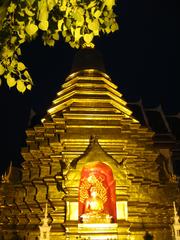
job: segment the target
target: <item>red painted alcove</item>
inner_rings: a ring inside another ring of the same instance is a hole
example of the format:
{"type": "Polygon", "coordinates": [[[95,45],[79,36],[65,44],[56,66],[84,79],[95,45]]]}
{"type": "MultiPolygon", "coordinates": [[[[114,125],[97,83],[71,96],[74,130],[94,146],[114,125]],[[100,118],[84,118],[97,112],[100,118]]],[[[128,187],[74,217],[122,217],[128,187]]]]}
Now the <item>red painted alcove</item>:
{"type": "Polygon", "coordinates": [[[114,224],[117,220],[116,211],[116,201],[115,186],[115,182],[111,168],[106,164],[102,162],[94,162],[90,163],[87,163],[83,168],[81,174],[81,178],[79,188],[79,222],[81,222],[81,217],[85,212],[85,201],[88,195],[89,195],[90,189],[94,185],[89,179],[93,176],[99,183],[106,192],[106,200],[104,203],[104,208],[103,213],[112,216],[112,221],[114,224]]]}

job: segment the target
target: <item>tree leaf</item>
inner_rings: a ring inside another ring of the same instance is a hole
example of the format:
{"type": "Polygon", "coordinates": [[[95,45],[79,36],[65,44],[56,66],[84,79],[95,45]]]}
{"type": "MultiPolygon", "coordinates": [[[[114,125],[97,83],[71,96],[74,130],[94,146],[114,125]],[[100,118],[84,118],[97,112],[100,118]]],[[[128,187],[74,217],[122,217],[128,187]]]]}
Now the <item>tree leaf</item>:
{"type": "Polygon", "coordinates": [[[105,29],[105,30],[108,35],[111,31],[110,27],[108,25],[105,29]]]}
{"type": "Polygon", "coordinates": [[[17,86],[16,86],[18,91],[23,93],[26,89],[26,87],[24,83],[25,82],[21,80],[17,80],[17,86]]]}
{"type": "Polygon", "coordinates": [[[36,14],[31,11],[26,7],[24,11],[25,11],[26,15],[30,16],[31,17],[35,15],[36,14]]]}
{"type": "Polygon", "coordinates": [[[103,11],[97,10],[94,14],[95,19],[96,18],[99,18],[101,16],[102,12],[103,11]]]}
{"type": "Polygon", "coordinates": [[[76,0],[70,0],[70,2],[72,5],[76,5],[76,0]]]}
{"type": "Polygon", "coordinates": [[[59,36],[58,32],[55,32],[52,36],[54,40],[59,40],[59,36]]]}
{"type": "Polygon", "coordinates": [[[38,1],[39,14],[38,17],[39,21],[47,21],[48,19],[49,12],[48,9],[47,0],[40,0],[42,1],[38,1]]]}
{"type": "Polygon", "coordinates": [[[84,22],[84,16],[82,15],[83,16],[79,16],[76,22],[76,26],[78,27],[79,26],[83,26],[84,22]]]}
{"type": "Polygon", "coordinates": [[[4,74],[5,70],[5,69],[1,63],[0,65],[0,76],[4,74]]]}
{"type": "Polygon", "coordinates": [[[7,10],[9,3],[8,1],[4,1],[4,2],[0,4],[0,31],[2,29],[2,25],[3,21],[4,20],[6,16],[7,10]]]}
{"type": "Polygon", "coordinates": [[[7,46],[6,46],[3,48],[2,57],[7,58],[12,57],[14,52],[14,51],[7,46]]]}
{"type": "Polygon", "coordinates": [[[59,10],[63,12],[65,12],[67,8],[66,3],[67,2],[63,1],[63,4],[59,6],[59,10]]]}
{"type": "Polygon", "coordinates": [[[90,1],[89,6],[88,4],[87,8],[91,8],[95,6],[96,5],[96,1],[90,1]]]}
{"type": "Polygon", "coordinates": [[[17,40],[17,36],[12,36],[10,42],[12,43],[10,44],[15,44],[16,40],[17,40]]]}
{"type": "Polygon", "coordinates": [[[11,2],[10,5],[7,10],[8,10],[9,13],[13,13],[15,10],[17,6],[15,3],[11,2]]]}
{"type": "Polygon", "coordinates": [[[55,45],[55,41],[52,39],[46,39],[45,42],[48,46],[53,47],[55,45]]]}
{"type": "Polygon", "coordinates": [[[45,45],[54,46],[55,41],[59,40],[59,32],[61,31],[63,38],[69,43],[71,47],[94,47],[93,40],[94,36],[100,35],[100,32],[105,33],[113,32],[117,30],[118,26],[115,20],[116,16],[113,12],[113,7],[115,4],[115,0],[55,0],[2,0],[2,4],[0,4],[0,35],[3,41],[1,45],[1,51],[2,62],[0,62],[0,77],[5,78],[10,87],[16,84],[18,91],[23,92],[27,89],[31,90],[32,80],[25,66],[22,62],[18,62],[18,58],[21,54],[20,45],[26,41],[33,40],[37,33],[38,29],[43,30],[42,38],[45,45]],[[7,36],[3,36],[4,29],[7,36]],[[4,3],[8,1],[8,5],[4,3]],[[15,75],[17,75],[15,80],[15,75]]]}
{"type": "Polygon", "coordinates": [[[108,10],[112,10],[112,8],[115,4],[115,0],[107,0],[105,1],[105,5],[106,5],[108,10]]]}
{"type": "Polygon", "coordinates": [[[14,78],[9,74],[7,74],[6,77],[7,84],[10,88],[16,85],[16,81],[15,78],[14,78]]]}
{"type": "Polygon", "coordinates": [[[44,31],[48,31],[47,30],[49,26],[49,22],[47,21],[41,21],[38,26],[39,28],[40,29],[44,31]]]}
{"type": "Polygon", "coordinates": [[[79,27],[75,29],[75,41],[79,41],[79,39],[80,39],[82,35],[80,33],[81,27],[80,29],[79,27]]]}
{"type": "Polygon", "coordinates": [[[19,47],[16,51],[18,55],[21,55],[21,49],[19,47]]]}
{"type": "Polygon", "coordinates": [[[47,0],[47,2],[48,10],[51,11],[57,3],[59,1],[55,0],[47,0]]]}
{"type": "Polygon", "coordinates": [[[26,69],[23,74],[24,74],[24,75],[28,80],[32,85],[32,79],[28,71],[26,69]]]}
{"type": "Polygon", "coordinates": [[[92,30],[95,36],[99,35],[99,23],[98,19],[94,19],[93,21],[89,22],[88,27],[91,31],[92,30]]]}
{"type": "Polygon", "coordinates": [[[34,0],[25,0],[27,1],[29,5],[31,5],[36,1],[34,0]]]}
{"type": "Polygon", "coordinates": [[[17,60],[13,58],[10,64],[10,66],[9,64],[7,68],[9,72],[13,72],[15,68],[15,67],[17,64],[17,60]]]}
{"type": "Polygon", "coordinates": [[[89,33],[91,34],[86,34],[84,35],[84,39],[85,43],[89,44],[89,42],[90,44],[94,36],[93,33],[89,33]]]}
{"type": "Polygon", "coordinates": [[[62,29],[63,19],[59,19],[61,20],[58,20],[58,30],[61,31],[62,31],[62,29]]]}
{"type": "Polygon", "coordinates": [[[66,42],[70,42],[71,41],[71,37],[68,33],[68,35],[66,35],[65,40],[66,42]]]}
{"type": "Polygon", "coordinates": [[[31,36],[35,34],[38,30],[37,24],[36,26],[35,24],[31,23],[32,24],[28,24],[25,29],[28,35],[31,36]]]}
{"type": "Polygon", "coordinates": [[[67,28],[70,28],[72,24],[72,20],[70,18],[66,18],[65,24],[67,28]]]}
{"type": "Polygon", "coordinates": [[[111,27],[112,32],[113,32],[119,29],[119,27],[117,23],[113,23],[111,27]]]}
{"type": "Polygon", "coordinates": [[[18,35],[21,39],[19,41],[20,44],[24,42],[25,40],[25,36],[26,38],[24,29],[21,29],[21,31],[18,31],[18,35]]]}
{"type": "Polygon", "coordinates": [[[84,14],[85,10],[83,8],[79,7],[78,9],[77,7],[73,14],[73,18],[77,21],[81,22],[83,18],[84,19],[83,15],[84,17],[84,14]]]}
{"type": "Polygon", "coordinates": [[[25,63],[19,62],[18,61],[17,67],[19,71],[22,71],[26,69],[25,65],[23,64],[25,63]]]}
{"type": "Polygon", "coordinates": [[[32,85],[30,84],[28,84],[27,87],[28,90],[31,90],[32,89],[32,85]]]}

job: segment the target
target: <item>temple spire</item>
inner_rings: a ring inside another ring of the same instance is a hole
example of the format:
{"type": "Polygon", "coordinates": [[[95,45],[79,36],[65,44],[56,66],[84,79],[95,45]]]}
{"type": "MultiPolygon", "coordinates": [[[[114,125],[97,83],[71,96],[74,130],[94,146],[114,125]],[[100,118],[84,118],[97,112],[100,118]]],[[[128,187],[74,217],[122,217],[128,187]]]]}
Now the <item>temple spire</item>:
{"type": "Polygon", "coordinates": [[[48,216],[48,206],[46,202],[45,211],[44,218],[42,219],[42,223],[44,223],[40,226],[39,227],[40,231],[40,235],[39,240],[50,240],[50,232],[51,226],[49,226],[48,221],[49,221],[48,216]]]}
{"type": "Polygon", "coordinates": [[[12,162],[11,160],[10,165],[8,171],[8,173],[5,172],[4,176],[3,174],[2,177],[2,182],[5,183],[9,183],[10,182],[10,178],[12,171],[12,162]]]}
{"type": "Polygon", "coordinates": [[[180,240],[180,226],[178,213],[176,207],[175,201],[173,201],[174,212],[174,216],[173,231],[174,239],[176,240],[180,240]]]}

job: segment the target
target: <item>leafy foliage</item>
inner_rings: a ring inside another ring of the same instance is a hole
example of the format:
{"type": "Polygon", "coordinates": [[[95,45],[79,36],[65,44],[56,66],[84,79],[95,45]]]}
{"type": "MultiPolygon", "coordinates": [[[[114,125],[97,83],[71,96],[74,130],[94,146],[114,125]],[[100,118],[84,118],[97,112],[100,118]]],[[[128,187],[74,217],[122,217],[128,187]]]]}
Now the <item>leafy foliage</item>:
{"type": "Polygon", "coordinates": [[[94,47],[93,39],[101,33],[108,33],[116,31],[118,29],[118,25],[115,19],[116,15],[113,11],[113,7],[115,4],[115,0],[8,0],[1,0],[0,3],[0,82],[5,79],[9,87],[16,86],[17,90],[23,93],[27,89],[31,90],[32,80],[27,68],[19,59],[21,52],[20,47],[24,42],[34,40],[41,31],[44,45],[47,45],[53,47],[56,41],[58,41],[61,34],[65,41],[69,43],[71,47],[75,48],[84,47],[94,47]]]}

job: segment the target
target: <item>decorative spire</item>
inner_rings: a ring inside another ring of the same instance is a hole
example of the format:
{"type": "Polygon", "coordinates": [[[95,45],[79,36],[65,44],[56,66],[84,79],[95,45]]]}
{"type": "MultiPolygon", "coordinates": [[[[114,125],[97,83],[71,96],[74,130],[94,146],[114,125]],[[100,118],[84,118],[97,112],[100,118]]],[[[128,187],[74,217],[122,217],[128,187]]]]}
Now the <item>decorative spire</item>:
{"type": "Polygon", "coordinates": [[[49,226],[48,221],[49,221],[48,216],[48,206],[46,202],[45,211],[44,218],[42,219],[42,223],[44,223],[40,226],[39,227],[40,231],[40,235],[39,240],[50,240],[50,232],[51,226],[49,226]]]}
{"type": "Polygon", "coordinates": [[[173,201],[174,213],[174,224],[179,224],[179,218],[176,208],[175,201],[173,201]]]}
{"type": "Polygon", "coordinates": [[[8,171],[8,173],[5,172],[4,176],[3,174],[2,177],[2,182],[5,183],[9,183],[10,182],[10,178],[12,170],[12,162],[11,160],[10,165],[8,171]]]}
{"type": "Polygon", "coordinates": [[[45,218],[43,219],[44,223],[44,224],[48,225],[48,216],[47,218],[48,214],[48,207],[46,202],[45,211],[45,218]]]}
{"type": "Polygon", "coordinates": [[[176,207],[175,201],[173,201],[174,212],[174,216],[173,231],[173,235],[175,240],[180,240],[180,227],[179,218],[176,207]]]}

